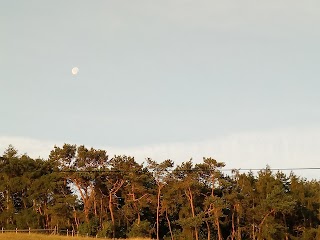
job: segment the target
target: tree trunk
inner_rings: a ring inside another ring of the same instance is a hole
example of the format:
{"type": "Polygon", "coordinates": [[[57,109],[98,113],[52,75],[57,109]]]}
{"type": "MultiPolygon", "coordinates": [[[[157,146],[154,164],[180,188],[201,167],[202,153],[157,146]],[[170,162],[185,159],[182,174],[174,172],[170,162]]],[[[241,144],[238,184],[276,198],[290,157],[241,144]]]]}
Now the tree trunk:
{"type": "Polygon", "coordinates": [[[256,239],[255,232],[255,225],[253,221],[252,226],[252,239],[255,240],[256,239]]]}
{"type": "Polygon", "coordinates": [[[137,215],[137,221],[139,225],[141,221],[141,219],[140,212],[138,212],[137,215]]]}
{"type": "Polygon", "coordinates": [[[103,220],[103,198],[101,195],[100,202],[100,216],[99,220],[100,222],[100,226],[102,226],[103,220]]]}
{"type": "Polygon", "coordinates": [[[79,219],[78,221],[76,210],[74,206],[73,209],[73,213],[74,219],[76,226],[78,232],[79,226],[79,219]]]}
{"type": "Polygon", "coordinates": [[[83,189],[81,188],[81,184],[76,180],[78,179],[74,179],[73,181],[77,187],[84,205],[84,209],[85,219],[86,223],[89,223],[89,214],[91,206],[91,199],[94,194],[94,189],[92,185],[91,185],[88,187],[83,189]],[[89,195],[88,191],[88,189],[89,187],[91,191],[89,195]]]}
{"type": "Polygon", "coordinates": [[[259,236],[258,236],[260,240],[261,236],[262,228],[265,221],[269,215],[275,212],[275,211],[273,208],[271,211],[266,214],[259,225],[259,236]]]}
{"type": "Polygon", "coordinates": [[[97,207],[96,196],[94,195],[93,199],[94,209],[94,214],[96,218],[98,215],[97,211],[97,207]]]}
{"type": "Polygon", "coordinates": [[[218,217],[216,212],[214,213],[215,217],[215,220],[214,221],[216,225],[218,233],[218,240],[223,240],[221,230],[220,228],[219,217],[218,217]]]}
{"type": "Polygon", "coordinates": [[[141,221],[141,218],[139,209],[136,202],[137,202],[138,199],[136,199],[135,194],[134,186],[133,184],[131,189],[132,193],[132,199],[134,207],[137,212],[137,224],[139,225],[141,221]]]}
{"type": "Polygon", "coordinates": [[[109,207],[110,215],[112,223],[113,237],[114,239],[115,237],[115,221],[113,209],[112,196],[113,196],[110,192],[109,197],[109,207]]]}
{"type": "MultiPolygon", "coordinates": [[[[237,240],[241,240],[241,234],[240,221],[239,210],[237,213],[237,240]]],[[[239,204],[238,205],[239,207],[239,204]]]]}
{"type": "Polygon", "coordinates": [[[9,208],[9,192],[10,191],[6,190],[6,209],[8,212],[9,208]]]}
{"type": "Polygon", "coordinates": [[[160,205],[160,201],[161,189],[162,187],[159,183],[158,187],[157,202],[157,211],[156,216],[157,214],[156,219],[156,230],[157,240],[159,240],[159,217],[160,205]]]}
{"type": "MultiPolygon", "coordinates": [[[[50,222],[49,218],[49,214],[47,213],[45,214],[46,218],[46,222],[45,226],[46,224],[46,229],[49,229],[49,222],[50,222]]],[[[47,211],[46,210],[46,212],[47,212],[47,211]]]]}
{"type": "Polygon", "coordinates": [[[109,190],[109,207],[110,215],[113,227],[113,238],[115,238],[115,221],[113,207],[113,203],[112,198],[119,190],[122,186],[124,182],[124,180],[123,179],[119,180],[119,178],[117,181],[113,183],[113,186],[111,190],[109,190]]]}
{"type": "Polygon", "coordinates": [[[170,219],[169,220],[167,209],[166,209],[165,213],[166,211],[166,219],[168,223],[169,230],[171,238],[171,240],[175,240],[174,239],[171,226],[170,219]]]}
{"type": "Polygon", "coordinates": [[[232,228],[231,239],[234,240],[235,236],[235,219],[234,221],[235,209],[236,209],[235,206],[234,206],[232,214],[232,228]]]}
{"type": "MultiPolygon", "coordinates": [[[[195,217],[195,213],[193,201],[193,197],[192,192],[189,186],[187,191],[185,191],[185,192],[189,200],[191,210],[192,214],[193,219],[195,217]]],[[[199,239],[198,234],[198,228],[196,227],[194,228],[195,232],[195,239],[197,240],[199,239]]]]}
{"type": "Polygon", "coordinates": [[[210,240],[211,238],[211,233],[210,226],[208,221],[205,221],[207,228],[208,235],[207,236],[207,240],[210,240]]]}

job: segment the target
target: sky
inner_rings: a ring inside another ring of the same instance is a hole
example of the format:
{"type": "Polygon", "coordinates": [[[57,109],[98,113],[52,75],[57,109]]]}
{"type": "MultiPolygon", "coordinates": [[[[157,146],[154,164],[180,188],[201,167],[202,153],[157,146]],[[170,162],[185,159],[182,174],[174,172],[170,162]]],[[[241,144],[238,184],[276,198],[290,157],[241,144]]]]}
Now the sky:
{"type": "MultiPolygon", "coordinates": [[[[141,0],[94,0],[45,1],[41,0],[15,1],[0,1],[0,154],[10,144],[33,157],[47,158],[54,145],[69,143],[104,149],[111,155],[118,154],[132,155],[141,163],[148,156],[159,162],[169,158],[178,164],[191,158],[196,163],[202,161],[202,157],[212,157],[227,164],[226,168],[264,168],[267,164],[274,168],[320,167],[320,96],[319,92],[320,62],[320,2],[315,0],[287,0],[281,1],[229,0],[225,1],[209,0],[163,0],[159,1],[141,0]],[[73,67],[79,67],[78,75],[70,74],[73,67]]],[[[319,179],[320,170],[297,172],[300,176],[319,179]]]]}

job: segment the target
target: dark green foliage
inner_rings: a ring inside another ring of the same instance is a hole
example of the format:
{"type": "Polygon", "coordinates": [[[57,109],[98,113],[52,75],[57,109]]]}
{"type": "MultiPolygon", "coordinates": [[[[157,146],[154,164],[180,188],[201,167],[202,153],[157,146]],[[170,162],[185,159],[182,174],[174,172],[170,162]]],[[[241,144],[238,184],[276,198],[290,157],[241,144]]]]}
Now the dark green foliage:
{"type": "Polygon", "coordinates": [[[45,228],[50,229],[56,228],[74,230],[83,235],[87,235],[112,238],[141,237],[182,240],[190,239],[227,239],[234,240],[247,239],[260,240],[279,239],[306,240],[320,239],[320,181],[310,181],[297,177],[292,173],[288,176],[281,172],[273,173],[268,167],[257,174],[234,171],[229,177],[220,170],[226,165],[211,158],[204,158],[202,163],[194,164],[191,159],[174,168],[173,160],[166,160],[160,163],[148,158],[146,166],[137,163],[133,157],[125,156],[115,156],[109,160],[106,151],[66,144],[61,147],[54,147],[47,160],[33,159],[25,155],[19,155],[17,151],[11,144],[0,158],[0,228],[11,229],[45,228]]]}
{"type": "Polygon", "coordinates": [[[145,237],[147,238],[151,236],[151,223],[146,220],[140,221],[140,223],[136,220],[132,225],[128,233],[128,237],[145,237]]]}
{"type": "Polygon", "coordinates": [[[36,212],[31,209],[23,209],[19,214],[15,214],[14,217],[14,219],[16,223],[16,227],[20,229],[26,229],[30,228],[34,229],[39,228],[40,217],[36,212]]]}
{"type": "Polygon", "coordinates": [[[99,220],[95,218],[91,218],[89,222],[85,222],[81,224],[80,225],[78,230],[81,235],[87,236],[96,236],[98,234],[99,230],[99,220]]]}
{"type": "Polygon", "coordinates": [[[107,222],[103,222],[100,226],[100,229],[97,234],[98,237],[101,237],[112,238],[113,234],[113,225],[111,221],[105,221],[107,222]]]}

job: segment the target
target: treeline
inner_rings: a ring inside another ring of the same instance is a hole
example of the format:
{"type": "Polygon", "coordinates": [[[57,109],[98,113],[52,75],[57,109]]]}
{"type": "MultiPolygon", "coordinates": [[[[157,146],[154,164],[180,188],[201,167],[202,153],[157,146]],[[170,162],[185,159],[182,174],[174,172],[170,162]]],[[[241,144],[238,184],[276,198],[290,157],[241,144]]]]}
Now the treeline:
{"type": "Polygon", "coordinates": [[[19,155],[15,147],[9,146],[0,159],[0,227],[5,229],[54,228],[73,230],[81,233],[115,238],[138,237],[150,237],[158,239],[197,239],[239,240],[250,239],[256,240],[269,239],[320,239],[320,181],[302,179],[293,173],[287,175],[282,172],[272,172],[268,167],[256,174],[234,171],[228,176],[221,169],[226,165],[211,158],[204,158],[200,164],[194,164],[191,159],[177,166],[170,160],[159,162],[147,158],[144,164],[138,164],[132,156],[116,156],[109,158],[106,151],[67,144],[61,147],[54,147],[47,160],[33,159],[26,155],[19,155]]]}

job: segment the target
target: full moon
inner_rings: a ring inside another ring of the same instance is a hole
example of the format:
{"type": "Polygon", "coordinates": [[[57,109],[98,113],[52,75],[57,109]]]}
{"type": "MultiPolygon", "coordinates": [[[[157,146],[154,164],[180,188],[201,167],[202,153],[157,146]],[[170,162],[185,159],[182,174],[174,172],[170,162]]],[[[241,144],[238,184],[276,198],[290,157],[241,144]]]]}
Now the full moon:
{"type": "Polygon", "coordinates": [[[78,71],[79,73],[79,68],[78,67],[74,67],[73,69],[72,67],[72,73],[73,75],[77,75],[78,71]]]}

